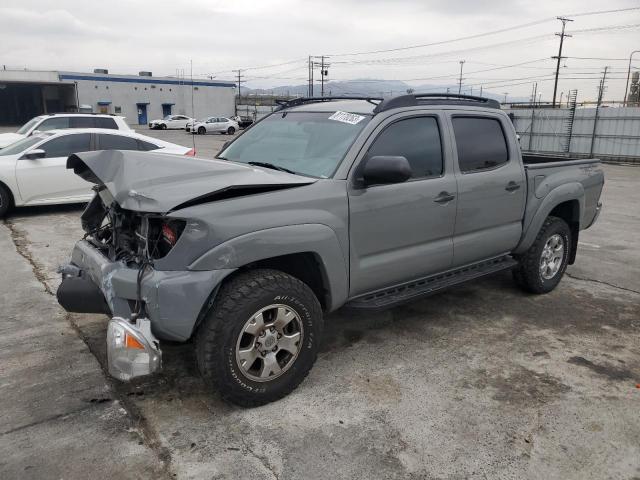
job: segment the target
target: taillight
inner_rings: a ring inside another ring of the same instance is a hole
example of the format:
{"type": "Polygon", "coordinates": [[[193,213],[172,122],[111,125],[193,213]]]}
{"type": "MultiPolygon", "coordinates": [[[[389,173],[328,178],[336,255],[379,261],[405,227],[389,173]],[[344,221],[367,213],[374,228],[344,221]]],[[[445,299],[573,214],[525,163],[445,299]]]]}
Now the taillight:
{"type": "Polygon", "coordinates": [[[196,150],[192,148],[187,152],[183,155],[188,156],[196,157],[196,150]]]}

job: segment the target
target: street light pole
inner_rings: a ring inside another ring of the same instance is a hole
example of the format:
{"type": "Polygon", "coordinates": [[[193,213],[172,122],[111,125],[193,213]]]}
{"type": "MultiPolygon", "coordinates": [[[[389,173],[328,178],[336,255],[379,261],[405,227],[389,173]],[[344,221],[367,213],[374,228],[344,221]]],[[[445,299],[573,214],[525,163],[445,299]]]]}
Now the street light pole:
{"type": "Polygon", "coordinates": [[[462,78],[463,66],[466,60],[462,60],[458,63],[460,63],[460,70],[459,83],[459,87],[458,94],[461,94],[461,92],[462,78]]]}
{"type": "Polygon", "coordinates": [[[632,60],[633,55],[640,52],[640,50],[635,50],[633,51],[632,51],[629,58],[628,73],[626,82],[624,99],[623,106],[627,106],[628,89],[632,60]]]}

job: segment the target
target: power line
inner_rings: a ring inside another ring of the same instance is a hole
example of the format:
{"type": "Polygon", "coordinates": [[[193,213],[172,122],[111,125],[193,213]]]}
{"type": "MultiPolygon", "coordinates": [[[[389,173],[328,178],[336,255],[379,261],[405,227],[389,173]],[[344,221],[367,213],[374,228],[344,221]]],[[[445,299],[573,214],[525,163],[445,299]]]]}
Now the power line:
{"type": "MultiPolygon", "coordinates": [[[[529,27],[548,22],[557,18],[554,17],[548,17],[541,19],[497,30],[471,35],[465,36],[447,40],[423,44],[369,51],[346,53],[342,53],[330,54],[335,57],[342,56],[350,56],[363,55],[394,52],[434,46],[489,36],[529,27]]],[[[569,16],[583,16],[622,12],[636,10],[640,10],[640,6],[620,9],[577,13],[569,16]]]]}

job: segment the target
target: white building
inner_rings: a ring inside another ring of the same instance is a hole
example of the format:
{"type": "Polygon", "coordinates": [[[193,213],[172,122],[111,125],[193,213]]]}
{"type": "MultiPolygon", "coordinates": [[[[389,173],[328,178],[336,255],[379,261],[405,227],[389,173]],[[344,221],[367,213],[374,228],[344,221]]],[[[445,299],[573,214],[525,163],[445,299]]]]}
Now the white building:
{"type": "Polygon", "coordinates": [[[150,72],[142,72],[138,75],[111,75],[105,70],[96,70],[92,73],[52,71],[0,70],[0,125],[19,125],[39,114],[80,110],[123,115],[129,124],[147,124],[150,120],[170,114],[183,114],[200,118],[208,116],[230,116],[234,114],[236,85],[232,82],[209,80],[194,80],[172,77],[153,77],[150,72]]]}

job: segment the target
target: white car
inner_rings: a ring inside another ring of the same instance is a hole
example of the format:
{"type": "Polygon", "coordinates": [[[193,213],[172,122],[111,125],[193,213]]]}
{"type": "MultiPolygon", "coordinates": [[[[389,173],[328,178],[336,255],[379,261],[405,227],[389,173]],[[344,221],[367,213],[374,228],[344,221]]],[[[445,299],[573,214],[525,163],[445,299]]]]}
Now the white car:
{"type": "Polygon", "coordinates": [[[132,131],[125,121],[125,117],[106,114],[76,113],[58,113],[56,114],[46,114],[35,117],[30,120],[14,133],[8,133],[0,134],[0,149],[17,141],[36,133],[55,129],[80,128],[102,128],[126,131],[132,131]]]}
{"type": "Polygon", "coordinates": [[[238,131],[239,127],[238,123],[225,117],[210,117],[203,120],[196,121],[194,124],[187,124],[186,131],[190,131],[195,134],[218,133],[222,133],[231,135],[238,131]]]}
{"type": "Polygon", "coordinates": [[[66,168],[67,157],[75,153],[94,150],[126,150],[153,151],[171,154],[195,156],[195,150],[132,132],[106,131],[102,129],[68,129],[36,133],[0,150],[0,219],[4,216],[11,207],[85,202],[92,198],[94,185],[85,181],[66,168]]]}
{"type": "Polygon", "coordinates": [[[193,122],[193,118],[183,115],[167,115],[162,119],[152,120],[149,124],[149,129],[185,129],[188,122],[193,122]]]}

